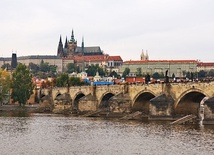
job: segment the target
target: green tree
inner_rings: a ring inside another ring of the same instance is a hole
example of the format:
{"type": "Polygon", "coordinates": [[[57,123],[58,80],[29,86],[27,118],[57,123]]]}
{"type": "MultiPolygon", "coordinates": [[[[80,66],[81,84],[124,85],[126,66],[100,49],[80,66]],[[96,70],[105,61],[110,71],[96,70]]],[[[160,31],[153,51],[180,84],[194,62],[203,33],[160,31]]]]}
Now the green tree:
{"type": "Polygon", "coordinates": [[[30,71],[34,74],[38,73],[39,69],[40,69],[38,65],[31,62],[30,62],[28,67],[30,71]]]}
{"type": "Polygon", "coordinates": [[[87,70],[88,71],[86,71],[88,76],[95,76],[97,71],[98,71],[99,75],[102,76],[106,75],[106,72],[102,69],[104,68],[99,67],[98,63],[97,65],[92,64],[92,65],[89,66],[87,70]]]}
{"type": "Polygon", "coordinates": [[[139,66],[139,68],[137,68],[136,76],[138,77],[142,77],[142,70],[139,66]]]}
{"type": "Polygon", "coordinates": [[[4,64],[0,67],[3,69],[11,69],[11,65],[8,63],[4,64]]]}
{"type": "Polygon", "coordinates": [[[173,72],[172,77],[173,80],[175,78],[175,74],[173,72]]]}
{"type": "Polygon", "coordinates": [[[45,62],[42,60],[39,67],[41,72],[49,72],[50,71],[50,67],[48,62],[45,62]]]}
{"type": "Polygon", "coordinates": [[[70,77],[69,80],[69,86],[77,86],[86,85],[87,83],[81,81],[80,78],[76,77],[70,77]]]}
{"type": "Polygon", "coordinates": [[[57,79],[56,80],[56,86],[59,87],[65,87],[70,85],[68,85],[69,83],[69,77],[67,73],[61,73],[57,79]]]}
{"type": "Polygon", "coordinates": [[[114,71],[113,70],[110,74],[111,77],[115,76],[113,77],[117,78],[118,76],[118,74],[114,71]]]}
{"type": "Polygon", "coordinates": [[[209,78],[210,77],[214,77],[214,69],[211,69],[208,73],[209,78]]]}
{"type": "Polygon", "coordinates": [[[130,72],[130,69],[127,67],[126,67],[122,75],[122,77],[126,78],[127,74],[128,76],[130,72]]]}
{"type": "Polygon", "coordinates": [[[79,73],[80,71],[79,66],[77,66],[73,63],[68,63],[66,67],[67,67],[67,73],[71,73],[75,72],[79,73]]]}
{"type": "Polygon", "coordinates": [[[153,79],[160,79],[160,74],[157,72],[155,72],[152,76],[153,79]]]}
{"type": "Polygon", "coordinates": [[[203,71],[205,70],[200,70],[198,73],[198,77],[199,79],[207,77],[206,76],[207,72],[203,71]]]}
{"type": "Polygon", "coordinates": [[[15,72],[12,75],[12,87],[11,85],[12,91],[11,98],[12,98],[14,102],[18,102],[21,107],[22,104],[25,105],[27,101],[33,93],[34,86],[32,82],[32,76],[28,68],[23,64],[19,64],[16,68],[15,72]]]}
{"type": "Polygon", "coordinates": [[[8,96],[10,88],[11,81],[10,76],[10,74],[6,71],[0,68],[0,104],[2,104],[2,102],[8,98],[8,96]]]}

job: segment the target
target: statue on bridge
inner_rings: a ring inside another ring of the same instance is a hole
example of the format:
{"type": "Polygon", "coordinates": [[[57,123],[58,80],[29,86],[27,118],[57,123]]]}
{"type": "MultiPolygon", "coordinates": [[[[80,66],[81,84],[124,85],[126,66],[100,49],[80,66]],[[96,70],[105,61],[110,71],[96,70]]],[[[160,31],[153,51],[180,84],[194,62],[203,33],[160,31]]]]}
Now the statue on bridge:
{"type": "Polygon", "coordinates": [[[150,75],[148,73],[145,78],[145,83],[148,84],[150,80],[150,75]]]}
{"type": "Polygon", "coordinates": [[[168,70],[166,70],[165,75],[165,83],[169,83],[168,70]]]}

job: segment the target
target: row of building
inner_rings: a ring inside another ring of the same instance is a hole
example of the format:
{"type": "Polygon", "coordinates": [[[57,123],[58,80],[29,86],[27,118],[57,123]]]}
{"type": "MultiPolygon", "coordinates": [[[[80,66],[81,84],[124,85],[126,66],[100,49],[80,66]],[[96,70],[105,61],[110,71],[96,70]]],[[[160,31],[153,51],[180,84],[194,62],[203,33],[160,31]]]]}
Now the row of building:
{"type": "MultiPolygon", "coordinates": [[[[57,65],[57,72],[65,72],[67,68],[67,64],[72,63],[79,67],[81,71],[85,71],[91,64],[98,65],[103,68],[107,71],[110,72],[114,71],[122,75],[125,68],[129,68],[130,72],[129,76],[136,76],[137,70],[140,68],[142,74],[148,74],[152,75],[156,72],[161,73],[165,73],[166,70],[168,70],[168,76],[172,76],[173,73],[177,77],[181,77],[185,76],[184,73],[189,72],[197,72],[201,70],[207,71],[213,69],[214,69],[214,63],[204,63],[197,60],[149,60],[148,52],[141,51],[140,60],[135,60],[123,61],[121,57],[117,55],[115,56],[111,56],[103,52],[99,46],[85,47],[84,44],[84,38],[82,41],[81,46],[77,46],[77,42],[74,37],[74,33],[72,29],[72,34],[69,40],[66,38],[63,46],[61,35],[60,37],[57,51],[57,55],[37,55],[23,56],[17,57],[17,62],[22,63],[29,66],[29,63],[33,63],[39,65],[42,60],[49,63],[49,65],[57,65]]],[[[0,60],[0,66],[7,64],[11,64],[13,58],[5,58],[1,57],[0,60]]]]}

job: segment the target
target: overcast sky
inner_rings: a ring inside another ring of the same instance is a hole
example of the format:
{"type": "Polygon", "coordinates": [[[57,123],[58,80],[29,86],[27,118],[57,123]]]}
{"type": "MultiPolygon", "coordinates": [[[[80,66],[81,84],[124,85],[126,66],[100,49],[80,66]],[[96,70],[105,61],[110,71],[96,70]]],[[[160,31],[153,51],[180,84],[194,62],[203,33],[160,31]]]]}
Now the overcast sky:
{"type": "Polygon", "coordinates": [[[16,52],[17,56],[36,55],[56,55],[60,34],[64,44],[66,36],[70,39],[72,28],[74,31],[75,38],[79,46],[81,46],[82,35],[84,36],[85,46],[100,46],[104,53],[111,55],[120,55],[123,60],[139,60],[143,48],[144,51],[148,50],[149,60],[164,60],[183,59],[200,60],[206,62],[214,62],[214,0],[58,0],[0,0],[0,57],[11,57],[12,52],[16,52]]]}

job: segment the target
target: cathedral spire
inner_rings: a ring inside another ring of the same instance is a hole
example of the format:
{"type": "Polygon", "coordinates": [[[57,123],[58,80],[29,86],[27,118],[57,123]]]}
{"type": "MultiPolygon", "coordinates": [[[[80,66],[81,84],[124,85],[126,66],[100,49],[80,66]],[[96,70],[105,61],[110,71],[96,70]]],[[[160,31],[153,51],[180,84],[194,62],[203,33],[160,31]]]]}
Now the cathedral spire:
{"type": "Polygon", "coordinates": [[[62,43],[61,35],[60,34],[60,39],[59,43],[62,43]]]}
{"type": "Polygon", "coordinates": [[[60,34],[60,38],[58,46],[57,55],[58,56],[62,56],[63,54],[63,46],[61,36],[60,34]]]}
{"type": "Polygon", "coordinates": [[[82,37],[82,48],[84,48],[84,37],[82,37]]]}
{"type": "Polygon", "coordinates": [[[66,38],[64,48],[68,48],[68,46],[67,35],[66,38]]]}
{"type": "Polygon", "coordinates": [[[73,43],[75,43],[74,34],[74,32],[72,28],[72,32],[70,41],[73,43]]]}

